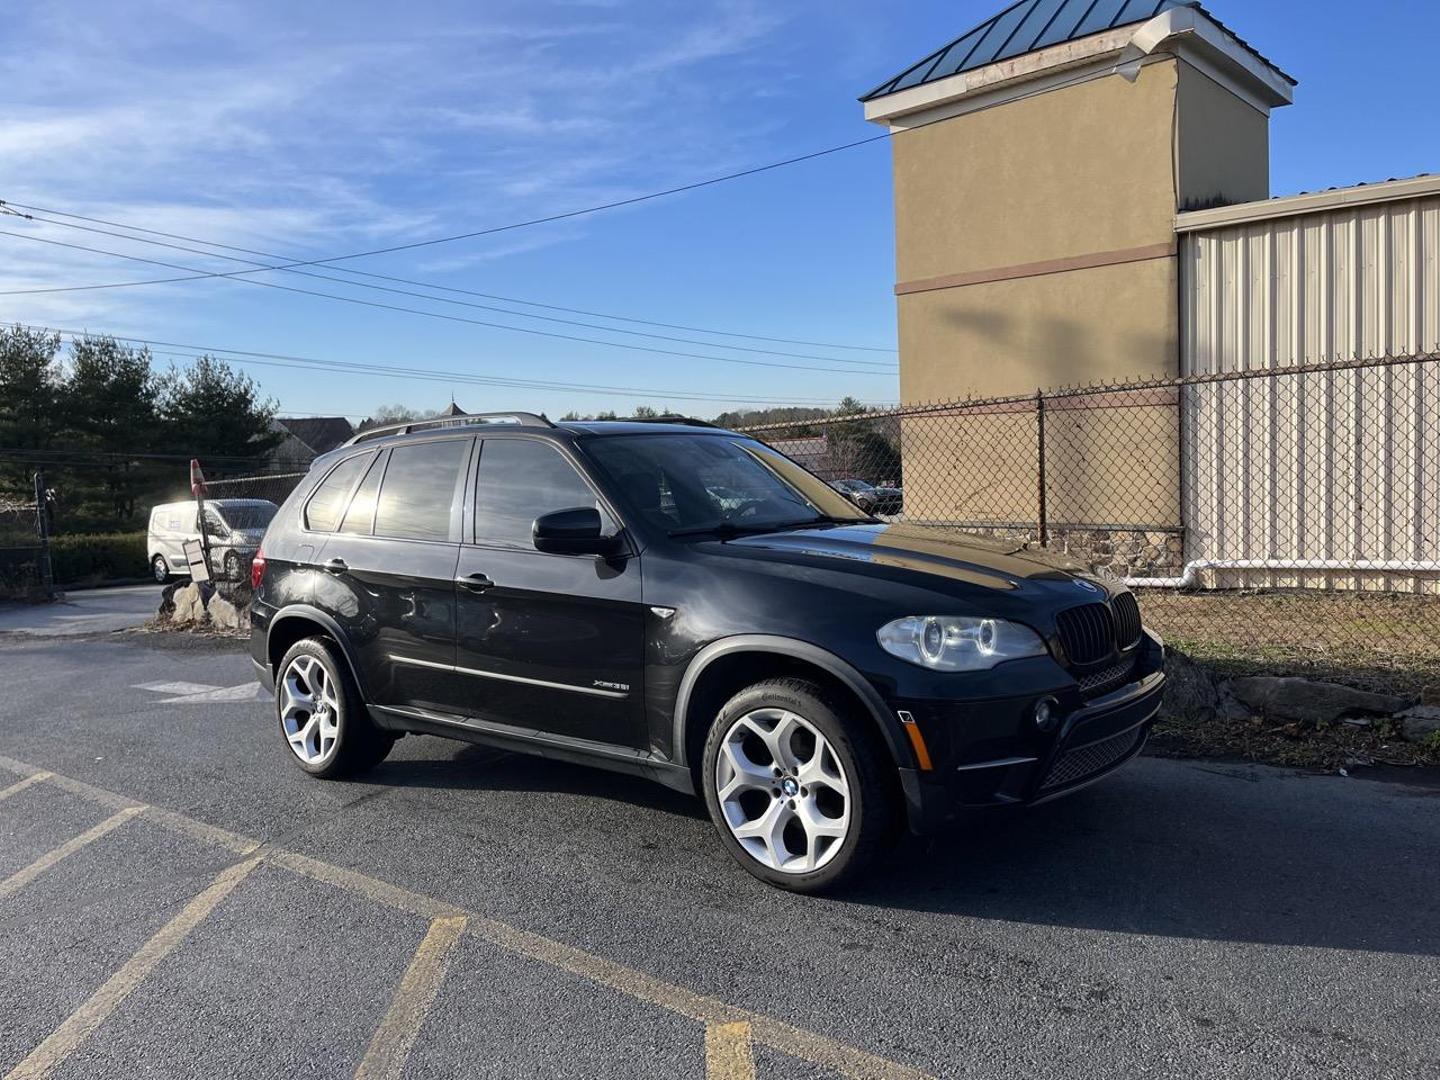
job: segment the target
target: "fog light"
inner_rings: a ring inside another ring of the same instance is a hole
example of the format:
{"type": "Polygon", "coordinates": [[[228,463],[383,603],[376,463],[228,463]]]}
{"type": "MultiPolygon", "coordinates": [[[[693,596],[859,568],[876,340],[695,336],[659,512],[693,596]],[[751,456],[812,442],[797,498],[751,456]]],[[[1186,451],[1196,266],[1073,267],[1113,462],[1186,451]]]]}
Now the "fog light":
{"type": "Polygon", "coordinates": [[[1055,699],[1046,697],[1038,701],[1034,707],[1034,721],[1038,730],[1047,733],[1055,729],[1060,719],[1060,705],[1055,699]]]}

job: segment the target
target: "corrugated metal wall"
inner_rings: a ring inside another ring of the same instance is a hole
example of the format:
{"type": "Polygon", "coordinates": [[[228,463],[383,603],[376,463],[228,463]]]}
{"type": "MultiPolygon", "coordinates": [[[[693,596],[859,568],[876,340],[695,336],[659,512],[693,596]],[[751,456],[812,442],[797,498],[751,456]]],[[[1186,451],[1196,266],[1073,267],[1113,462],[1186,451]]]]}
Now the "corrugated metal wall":
{"type": "MultiPolygon", "coordinates": [[[[1438,559],[1440,549],[1440,363],[1239,382],[1188,388],[1182,400],[1182,443],[1187,559],[1438,559]]],[[[1181,241],[1182,375],[1227,372],[1440,351],[1440,195],[1316,212],[1188,233],[1181,241]]],[[[1408,576],[1366,573],[1210,572],[1205,583],[1220,588],[1262,586],[1440,591],[1435,575],[1408,576]]]]}

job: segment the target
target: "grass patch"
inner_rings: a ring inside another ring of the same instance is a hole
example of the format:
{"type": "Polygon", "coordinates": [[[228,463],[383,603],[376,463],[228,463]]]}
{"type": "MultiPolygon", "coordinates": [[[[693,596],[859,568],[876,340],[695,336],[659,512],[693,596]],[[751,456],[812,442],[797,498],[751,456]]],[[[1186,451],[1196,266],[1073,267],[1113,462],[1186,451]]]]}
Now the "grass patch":
{"type": "Polygon", "coordinates": [[[1428,703],[1440,703],[1440,596],[1344,591],[1202,592],[1145,590],[1138,595],[1146,622],[1174,646],[1223,675],[1278,674],[1324,679],[1371,690],[1415,695],[1428,703]]]}

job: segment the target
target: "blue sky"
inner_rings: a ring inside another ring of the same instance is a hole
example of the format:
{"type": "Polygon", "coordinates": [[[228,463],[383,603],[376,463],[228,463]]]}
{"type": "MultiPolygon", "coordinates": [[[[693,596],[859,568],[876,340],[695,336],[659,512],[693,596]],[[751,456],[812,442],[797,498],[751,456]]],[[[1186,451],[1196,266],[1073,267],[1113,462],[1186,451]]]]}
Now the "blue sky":
{"type": "MultiPolygon", "coordinates": [[[[874,135],[854,98],[997,10],[994,2],[915,0],[908,3],[609,0],[491,0],[485,3],[66,2],[10,5],[0,55],[8,106],[0,120],[0,197],[304,259],[409,242],[619,199],[874,135]]],[[[216,347],[532,381],[637,388],[612,394],[319,373],[259,365],[246,367],[287,412],[366,414],[382,402],[436,408],[454,396],[466,409],[627,410],[638,401],[708,416],[735,402],[894,401],[893,355],[652,330],[709,344],[669,344],[270,273],[268,280],[471,318],[742,361],[746,364],[632,352],[381,310],[219,280],[105,291],[0,297],[0,319],[216,347]],[[725,343],[802,355],[789,357],[725,350],[725,343]]],[[[889,155],[882,142],[755,177],[588,218],[348,263],[351,267],[543,303],[744,334],[883,348],[895,345],[889,155]]],[[[1280,194],[1440,169],[1433,53],[1440,17],[1433,4],[1212,0],[1210,10],[1300,80],[1295,105],[1273,116],[1272,188],[1280,194]]],[[[170,277],[177,272],[0,236],[0,290],[170,277]]],[[[211,270],[236,270],[237,263],[3,218],[0,228],[211,270]]]]}

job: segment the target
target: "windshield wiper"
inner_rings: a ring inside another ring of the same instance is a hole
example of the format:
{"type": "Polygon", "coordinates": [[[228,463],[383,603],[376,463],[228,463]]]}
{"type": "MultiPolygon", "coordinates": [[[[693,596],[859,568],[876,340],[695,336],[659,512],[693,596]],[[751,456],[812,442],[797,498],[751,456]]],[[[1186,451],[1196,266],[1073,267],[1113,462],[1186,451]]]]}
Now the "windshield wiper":
{"type": "Polygon", "coordinates": [[[849,525],[867,523],[875,519],[859,518],[841,518],[828,515],[820,515],[806,520],[747,525],[724,521],[705,526],[687,528],[670,531],[668,535],[673,538],[698,535],[715,535],[723,539],[746,535],[752,535],[806,528],[818,525],[849,525]]]}
{"type": "Polygon", "coordinates": [[[832,515],[819,515],[811,519],[801,522],[790,523],[787,527],[798,527],[822,524],[847,525],[876,523],[881,520],[872,516],[854,517],[839,517],[832,515]]]}
{"type": "Polygon", "coordinates": [[[746,535],[765,533],[788,527],[782,524],[748,525],[738,525],[732,522],[722,521],[708,525],[672,530],[667,534],[673,538],[711,534],[724,538],[746,535]]]}

